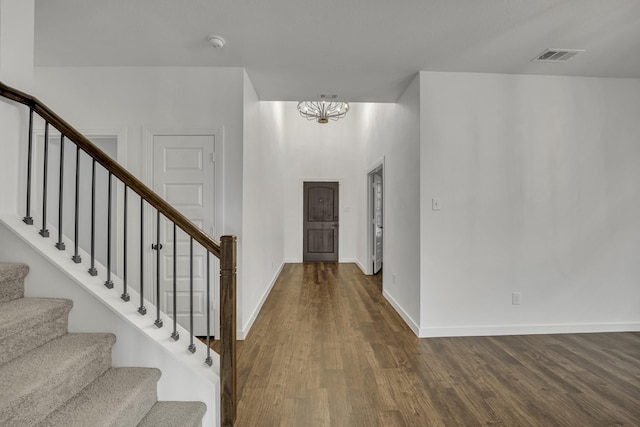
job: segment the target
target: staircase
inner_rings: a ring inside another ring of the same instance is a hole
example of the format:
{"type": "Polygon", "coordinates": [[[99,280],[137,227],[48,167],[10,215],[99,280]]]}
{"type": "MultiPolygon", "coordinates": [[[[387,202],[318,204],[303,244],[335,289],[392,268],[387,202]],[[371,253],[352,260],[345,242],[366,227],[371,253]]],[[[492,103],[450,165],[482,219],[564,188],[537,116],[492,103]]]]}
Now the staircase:
{"type": "Polygon", "coordinates": [[[24,280],[29,270],[27,265],[14,263],[0,263],[0,425],[5,427],[48,426],[186,426],[201,426],[206,407],[202,402],[158,402],[156,384],[162,374],[156,368],[115,368],[111,366],[111,350],[116,338],[113,334],[85,333],[67,333],[68,316],[73,304],[69,299],[24,298],[24,280]]]}

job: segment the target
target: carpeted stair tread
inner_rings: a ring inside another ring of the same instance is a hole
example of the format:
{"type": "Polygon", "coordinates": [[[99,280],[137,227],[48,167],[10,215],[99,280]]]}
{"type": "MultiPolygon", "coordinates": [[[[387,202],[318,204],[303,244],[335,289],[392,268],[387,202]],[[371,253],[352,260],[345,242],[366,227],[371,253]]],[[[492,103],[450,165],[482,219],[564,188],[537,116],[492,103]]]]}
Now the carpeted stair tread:
{"type": "Polygon", "coordinates": [[[7,427],[12,426],[25,426],[34,425],[80,391],[108,369],[111,365],[111,350],[116,338],[113,334],[84,334],[68,334],[53,340],[5,364],[0,367],[0,425],[7,427]]]}
{"type": "Polygon", "coordinates": [[[159,370],[154,368],[111,368],[40,423],[38,427],[71,427],[75,426],[80,427],[88,426],[97,427],[115,427],[136,426],[157,401],[157,383],[161,374],[159,370]]]}
{"type": "Polygon", "coordinates": [[[158,401],[138,425],[138,427],[172,427],[176,426],[187,427],[198,427],[202,425],[202,419],[206,411],[206,405],[201,402],[194,402],[158,401]]]}
{"type": "Polygon", "coordinates": [[[24,296],[24,279],[29,272],[29,268],[26,264],[18,263],[14,263],[0,262],[0,303],[20,298],[24,296]]]}
{"type": "Polygon", "coordinates": [[[0,365],[9,361],[53,339],[63,335],[67,332],[68,314],[73,304],[71,300],[57,299],[31,298],[20,298],[0,304],[0,365]]]}
{"type": "Polygon", "coordinates": [[[30,269],[24,263],[0,263],[0,427],[62,426],[152,426],[156,427],[201,426],[207,405],[200,402],[157,402],[157,387],[160,371],[154,368],[111,368],[111,353],[116,337],[112,334],[84,333],[68,334],[68,317],[73,304],[70,300],[47,298],[24,298],[24,280],[30,269]]]}

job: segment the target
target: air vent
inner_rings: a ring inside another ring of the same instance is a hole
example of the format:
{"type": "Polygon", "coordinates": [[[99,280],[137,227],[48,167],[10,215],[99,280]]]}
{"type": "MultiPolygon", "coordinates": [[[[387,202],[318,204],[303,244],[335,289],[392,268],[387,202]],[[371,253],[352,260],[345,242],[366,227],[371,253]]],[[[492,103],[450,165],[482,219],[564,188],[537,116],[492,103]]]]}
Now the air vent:
{"type": "Polygon", "coordinates": [[[321,93],[320,96],[321,99],[326,100],[334,100],[338,98],[338,96],[337,94],[321,93]]]}
{"type": "Polygon", "coordinates": [[[565,62],[569,60],[578,54],[583,52],[586,50],[574,49],[547,49],[533,59],[531,60],[534,62],[565,62]]]}

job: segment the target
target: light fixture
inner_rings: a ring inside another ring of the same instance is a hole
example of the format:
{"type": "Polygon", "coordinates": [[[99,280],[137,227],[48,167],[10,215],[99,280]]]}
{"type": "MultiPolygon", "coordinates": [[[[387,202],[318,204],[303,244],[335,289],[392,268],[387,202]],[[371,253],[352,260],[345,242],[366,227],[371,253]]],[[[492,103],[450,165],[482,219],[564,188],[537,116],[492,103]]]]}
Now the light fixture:
{"type": "Polygon", "coordinates": [[[322,124],[326,123],[330,120],[336,121],[337,120],[344,117],[349,110],[349,105],[347,102],[333,101],[328,102],[323,100],[324,101],[303,101],[299,102],[297,108],[301,116],[309,120],[314,120],[322,124]]]}

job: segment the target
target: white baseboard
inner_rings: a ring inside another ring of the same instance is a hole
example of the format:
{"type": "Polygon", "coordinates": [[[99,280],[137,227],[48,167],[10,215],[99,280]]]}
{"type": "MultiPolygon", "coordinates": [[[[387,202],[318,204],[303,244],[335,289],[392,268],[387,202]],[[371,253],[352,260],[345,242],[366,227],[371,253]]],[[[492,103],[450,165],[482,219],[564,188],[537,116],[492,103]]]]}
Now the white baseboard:
{"type": "Polygon", "coordinates": [[[366,269],[364,267],[360,262],[358,259],[354,258],[344,258],[346,259],[342,259],[338,262],[343,263],[353,263],[357,265],[363,273],[363,274],[367,275],[366,269]]]}
{"type": "Polygon", "coordinates": [[[419,337],[420,328],[416,323],[402,308],[393,298],[387,291],[383,289],[383,295],[405,322],[414,333],[419,337]]]}
{"type": "Polygon", "coordinates": [[[419,338],[445,337],[480,336],[521,335],[550,334],[579,333],[616,332],[640,332],[640,323],[606,323],[604,324],[557,324],[535,325],[482,326],[460,327],[447,327],[419,328],[419,338]]]}
{"type": "MultiPolygon", "coordinates": [[[[361,264],[359,260],[355,258],[344,258],[337,261],[340,263],[353,263],[357,265],[363,272],[366,276],[367,273],[365,267],[361,264]]],[[[300,258],[285,258],[284,263],[303,263],[303,260],[300,258]]]]}
{"type": "Polygon", "coordinates": [[[239,340],[244,340],[248,334],[260,311],[263,305],[276,282],[286,262],[283,261],[272,278],[269,285],[266,290],[261,297],[254,311],[251,316],[243,327],[243,328],[236,331],[237,337],[235,337],[239,340]]]}

